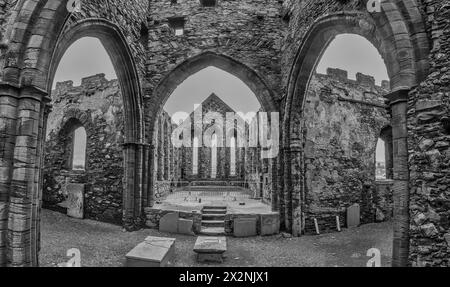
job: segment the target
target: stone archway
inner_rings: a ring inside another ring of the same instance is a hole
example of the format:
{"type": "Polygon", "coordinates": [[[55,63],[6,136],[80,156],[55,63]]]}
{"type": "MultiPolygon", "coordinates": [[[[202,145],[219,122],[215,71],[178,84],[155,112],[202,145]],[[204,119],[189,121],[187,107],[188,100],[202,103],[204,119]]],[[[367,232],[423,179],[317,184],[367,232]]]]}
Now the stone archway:
{"type": "Polygon", "coordinates": [[[408,233],[409,226],[408,183],[409,178],[406,125],[406,100],[410,89],[419,83],[427,72],[427,54],[428,46],[425,29],[422,23],[422,19],[417,7],[412,7],[406,17],[402,8],[396,7],[388,12],[378,13],[374,15],[358,12],[343,12],[327,15],[317,19],[304,37],[293,64],[289,77],[287,95],[284,110],[283,128],[284,172],[284,190],[282,194],[285,208],[281,211],[285,216],[286,228],[296,235],[302,234],[304,218],[302,213],[305,209],[304,190],[304,160],[301,121],[303,117],[303,109],[307,87],[318,62],[327,47],[337,35],[347,33],[363,36],[376,47],[384,59],[391,81],[391,88],[392,92],[388,97],[393,115],[394,153],[395,193],[394,197],[395,207],[394,247],[393,266],[406,266],[408,255],[405,246],[409,245],[409,239],[403,235],[408,233]],[[412,27],[416,33],[414,37],[410,36],[412,27]]]}
{"type": "Polygon", "coordinates": [[[67,1],[20,1],[14,9],[6,36],[9,40],[9,49],[5,52],[0,91],[1,98],[8,103],[8,113],[1,115],[2,120],[8,121],[8,129],[1,132],[9,135],[9,142],[2,154],[2,182],[0,206],[0,266],[38,266],[39,241],[40,205],[42,194],[42,160],[46,120],[50,106],[50,90],[56,68],[64,52],[73,42],[82,37],[90,36],[99,38],[110,56],[117,73],[124,97],[125,113],[125,135],[126,141],[124,147],[125,168],[124,185],[124,226],[130,229],[139,224],[141,214],[142,174],[145,169],[143,162],[143,155],[146,151],[143,139],[142,107],[140,81],[135,62],[135,55],[130,49],[128,41],[119,27],[111,21],[100,19],[78,19],[69,14],[66,8],[67,1]]]}
{"type": "MultiPolygon", "coordinates": [[[[156,139],[154,134],[157,129],[157,118],[162,110],[164,105],[175,89],[190,76],[210,66],[218,68],[238,78],[246,84],[258,99],[264,112],[279,112],[278,103],[275,101],[276,97],[274,93],[269,87],[263,77],[246,65],[228,56],[215,53],[216,52],[207,51],[186,60],[177,66],[159,82],[146,106],[150,107],[149,117],[146,120],[148,127],[147,135],[150,142],[154,143],[156,139]]],[[[153,184],[148,183],[148,187],[147,198],[151,199],[154,197],[153,184]]],[[[272,160],[275,168],[279,162],[279,156],[272,160]]],[[[273,210],[277,210],[276,199],[275,197],[272,201],[273,210]]],[[[273,184],[276,188],[278,176],[275,173],[273,184]]],[[[154,162],[152,155],[148,162],[154,162]]],[[[277,197],[274,191],[273,196],[277,197]]],[[[150,205],[153,200],[149,200],[150,205]]]]}
{"type": "Polygon", "coordinates": [[[143,164],[142,160],[146,147],[143,143],[142,100],[139,81],[134,61],[124,38],[118,27],[108,21],[101,19],[86,19],[78,23],[66,31],[62,33],[55,48],[49,70],[49,80],[47,89],[51,88],[54,75],[61,59],[67,49],[77,40],[84,37],[94,37],[100,40],[110,57],[116,72],[122,92],[124,107],[124,134],[125,138],[124,149],[124,168],[123,221],[124,227],[131,230],[140,225],[140,216],[142,215],[141,188],[141,182],[143,177],[142,170],[139,170],[139,166],[143,164]]]}

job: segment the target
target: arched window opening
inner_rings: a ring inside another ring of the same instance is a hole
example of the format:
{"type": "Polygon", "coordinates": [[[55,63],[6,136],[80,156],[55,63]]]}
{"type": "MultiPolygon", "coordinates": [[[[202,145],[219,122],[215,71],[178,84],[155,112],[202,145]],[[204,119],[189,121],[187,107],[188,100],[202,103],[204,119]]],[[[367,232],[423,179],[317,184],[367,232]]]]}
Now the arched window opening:
{"type": "Polygon", "coordinates": [[[73,148],[72,169],[75,170],[85,170],[86,166],[86,154],[87,136],[86,131],[84,127],[80,127],[74,130],[73,139],[73,148]]]}
{"type": "Polygon", "coordinates": [[[199,160],[198,156],[199,148],[199,142],[197,137],[195,137],[193,141],[193,157],[192,170],[193,175],[198,175],[198,166],[199,160]]]}
{"type": "Polygon", "coordinates": [[[212,137],[211,146],[212,144],[211,153],[211,177],[212,179],[216,179],[217,177],[217,144],[218,146],[217,140],[217,136],[215,133],[212,137]]]}
{"type": "Polygon", "coordinates": [[[376,170],[375,172],[377,181],[378,180],[386,180],[387,178],[386,162],[385,145],[386,145],[385,141],[380,138],[379,138],[377,143],[376,154],[376,170]]]}
{"type": "Polygon", "coordinates": [[[236,139],[234,136],[231,140],[230,147],[230,176],[236,176],[236,139]]]}
{"type": "Polygon", "coordinates": [[[376,157],[376,180],[389,180],[393,179],[393,150],[392,127],[386,127],[381,131],[379,139],[377,144],[376,157]],[[384,176],[378,171],[380,170],[384,170],[384,176]]]}

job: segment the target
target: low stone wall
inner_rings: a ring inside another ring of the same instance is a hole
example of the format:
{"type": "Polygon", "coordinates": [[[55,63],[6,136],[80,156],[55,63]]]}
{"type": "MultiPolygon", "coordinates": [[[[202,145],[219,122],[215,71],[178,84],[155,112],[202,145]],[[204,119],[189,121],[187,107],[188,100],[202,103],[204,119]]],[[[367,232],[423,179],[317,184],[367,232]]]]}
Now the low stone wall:
{"type": "MultiPolygon", "coordinates": [[[[161,218],[168,214],[173,213],[177,213],[180,218],[184,219],[193,220],[193,231],[195,234],[199,234],[201,230],[202,216],[200,211],[188,211],[170,210],[168,209],[166,210],[154,208],[145,208],[145,214],[146,218],[145,227],[152,229],[159,229],[159,225],[161,218]]],[[[227,236],[233,236],[234,234],[233,226],[236,219],[255,219],[257,225],[256,229],[257,231],[257,235],[261,235],[261,223],[263,215],[259,214],[227,214],[225,218],[225,232],[227,236]]],[[[279,221],[279,214],[274,213],[270,216],[277,216],[279,221]]]]}
{"type": "Polygon", "coordinates": [[[152,208],[147,208],[144,210],[146,218],[145,227],[153,229],[159,229],[159,223],[161,218],[170,213],[178,213],[179,217],[183,219],[193,220],[193,232],[196,234],[200,233],[201,229],[201,215],[200,211],[192,211],[192,212],[173,210],[167,210],[152,208]]]}

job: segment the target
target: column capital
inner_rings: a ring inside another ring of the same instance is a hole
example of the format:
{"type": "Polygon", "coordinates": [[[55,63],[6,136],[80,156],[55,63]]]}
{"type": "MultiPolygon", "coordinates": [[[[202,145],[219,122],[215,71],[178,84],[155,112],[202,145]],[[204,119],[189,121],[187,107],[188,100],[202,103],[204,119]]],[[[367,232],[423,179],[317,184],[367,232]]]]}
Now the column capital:
{"type": "Polygon", "coordinates": [[[18,99],[19,97],[20,87],[17,85],[13,83],[8,82],[0,81],[0,93],[1,95],[5,95],[18,99]]]}
{"type": "Polygon", "coordinates": [[[51,98],[48,92],[44,90],[33,85],[25,85],[20,87],[20,99],[28,98],[31,99],[41,102],[45,103],[49,103],[51,102],[51,98]]]}
{"type": "Polygon", "coordinates": [[[405,102],[408,100],[408,96],[410,91],[410,89],[398,89],[400,90],[393,91],[388,94],[384,96],[388,101],[388,105],[391,106],[401,102],[405,102]]]}

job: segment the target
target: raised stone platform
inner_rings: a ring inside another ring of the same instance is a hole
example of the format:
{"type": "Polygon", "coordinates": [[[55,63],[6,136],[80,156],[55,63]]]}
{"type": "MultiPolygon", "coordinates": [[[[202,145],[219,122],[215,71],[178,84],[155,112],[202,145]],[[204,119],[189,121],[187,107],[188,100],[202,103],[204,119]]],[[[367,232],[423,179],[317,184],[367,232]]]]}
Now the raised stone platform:
{"type": "Polygon", "coordinates": [[[126,267],[164,267],[168,266],[174,255],[175,243],[175,239],[171,238],[155,237],[149,236],[143,242],[138,245],[126,255],[126,267]]]}
{"type": "Polygon", "coordinates": [[[238,193],[224,193],[220,192],[214,193],[210,191],[196,194],[182,191],[174,193],[163,200],[158,202],[151,208],[145,208],[146,222],[146,226],[153,229],[158,229],[163,232],[192,235],[225,236],[237,236],[242,237],[262,235],[262,236],[279,234],[280,216],[278,212],[273,212],[271,206],[259,199],[248,198],[240,197],[238,193]],[[235,226],[234,222],[241,220],[251,220],[251,228],[241,227],[239,223],[235,226]],[[233,232],[236,228],[237,233],[233,232]],[[243,228],[243,232],[239,232],[243,228]],[[227,196],[220,196],[224,194],[227,196]],[[218,209],[215,207],[222,207],[218,209]]]}
{"type": "Polygon", "coordinates": [[[201,263],[208,262],[214,262],[223,263],[223,256],[227,249],[226,237],[213,237],[201,236],[197,238],[196,243],[194,247],[194,252],[197,253],[197,261],[201,263]]]}

